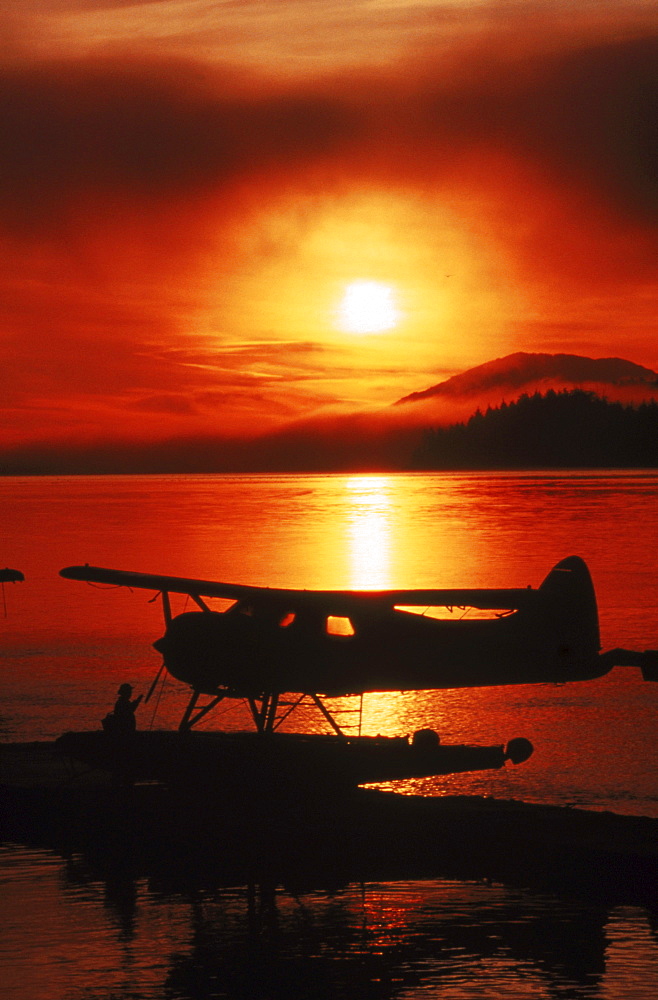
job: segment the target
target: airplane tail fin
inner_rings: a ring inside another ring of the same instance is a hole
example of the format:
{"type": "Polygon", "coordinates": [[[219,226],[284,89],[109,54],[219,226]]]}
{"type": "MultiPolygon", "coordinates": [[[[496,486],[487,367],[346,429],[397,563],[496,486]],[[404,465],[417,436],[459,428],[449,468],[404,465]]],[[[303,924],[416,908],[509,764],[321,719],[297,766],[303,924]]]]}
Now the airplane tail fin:
{"type": "Polygon", "coordinates": [[[597,602],[589,569],[583,559],[577,556],[570,556],[558,562],[540,585],[539,590],[546,599],[559,631],[560,645],[559,651],[567,672],[577,676],[566,676],[564,680],[597,676],[602,672],[599,665],[600,637],[597,602]]]}

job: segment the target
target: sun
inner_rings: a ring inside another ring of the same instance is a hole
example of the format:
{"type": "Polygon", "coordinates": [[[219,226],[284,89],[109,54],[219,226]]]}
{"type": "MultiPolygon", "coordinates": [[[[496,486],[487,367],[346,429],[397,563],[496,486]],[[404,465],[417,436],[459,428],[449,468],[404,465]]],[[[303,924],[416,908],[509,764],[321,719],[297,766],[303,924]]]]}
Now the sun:
{"type": "Polygon", "coordinates": [[[370,280],[359,280],[351,283],[347,286],[339,308],[338,326],[345,331],[352,333],[371,333],[384,331],[395,327],[400,319],[395,305],[392,287],[384,283],[370,280]]]}

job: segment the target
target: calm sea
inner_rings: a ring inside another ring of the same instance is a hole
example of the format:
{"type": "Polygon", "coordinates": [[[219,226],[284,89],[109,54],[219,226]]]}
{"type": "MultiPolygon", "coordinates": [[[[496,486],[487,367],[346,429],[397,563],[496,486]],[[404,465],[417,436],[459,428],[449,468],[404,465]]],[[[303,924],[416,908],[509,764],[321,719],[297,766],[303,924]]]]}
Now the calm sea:
{"type": "MultiPolygon", "coordinates": [[[[269,586],[341,588],[537,586],[557,560],[576,553],[588,562],[598,594],[603,649],[658,647],[657,474],[653,472],[583,473],[29,478],[0,479],[1,564],[24,571],[25,583],[3,586],[0,631],[0,738],[4,742],[51,739],[68,729],[96,729],[124,680],[145,692],[162,662],[150,643],[162,634],[162,606],[147,592],[79,584],[58,577],[61,567],[79,563],[269,586]]],[[[298,997],[492,997],[624,1000],[658,996],[658,951],[655,916],[637,908],[602,909],[582,900],[547,897],[489,884],[438,881],[351,886],[293,896],[283,890],[163,888],[137,879],[117,887],[97,878],[82,858],[67,858],[17,845],[4,845],[0,859],[3,924],[0,963],[7,1000],[75,1000],[79,998],[298,997]]],[[[366,697],[361,731],[397,735],[430,725],[448,742],[498,743],[524,735],[536,745],[532,759],[515,769],[407,783],[399,790],[433,795],[472,793],[658,817],[656,730],[658,684],[643,683],[637,669],[621,668],[593,683],[366,697]]],[[[142,728],[174,725],[182,710],[186,691],[170,680],[140,712],[142,728]]],[[[248,717],[238,704],[208,724],[242,729],[248,717]]],[[[295,724],[314,731],[321,722],[310,713],[295,724]]]]}

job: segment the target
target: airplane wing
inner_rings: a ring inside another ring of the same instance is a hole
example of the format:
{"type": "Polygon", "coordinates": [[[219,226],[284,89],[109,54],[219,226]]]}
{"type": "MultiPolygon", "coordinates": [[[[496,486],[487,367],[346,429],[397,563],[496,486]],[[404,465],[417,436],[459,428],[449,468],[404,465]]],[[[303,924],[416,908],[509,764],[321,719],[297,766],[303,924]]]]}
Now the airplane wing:
{"type": "Polygon", "coordinates": [[[293,611],[302,607],[316,608],[330,615],[349,615],[363,610],[400,606],[455,607],[470,607],[480,609],[518,609],[530,606],[537,600],[538,590],[529,587],[521,589],[410,589],[388,590],[306,590],[262,587],[97,567],[87,565],[62,568],[59,575],[68,579],[189,595],[193,597],[215,597],[249,602],[293,611]]]}

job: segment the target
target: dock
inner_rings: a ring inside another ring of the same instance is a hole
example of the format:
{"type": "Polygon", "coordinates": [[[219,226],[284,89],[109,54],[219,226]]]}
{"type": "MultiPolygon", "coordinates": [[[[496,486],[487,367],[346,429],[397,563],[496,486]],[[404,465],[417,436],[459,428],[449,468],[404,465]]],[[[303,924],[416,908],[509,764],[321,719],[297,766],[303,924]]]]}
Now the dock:
{"type": "Polygon", "coordinates": [[[491,880],[553,892],[584,893],[611,904],[641,905],[658,911],[658,819],[476,796],[422,797],[358,788],[338,798],[321,795],[275,802],[272,798],[226,796],[199,783],[198,787],[175,791],[157,782],[121,786],[109,773],[84,767],[56,754],[54,742],[4,744],[0,746],[0,836],[5,842],[47,847],[68,856],[77,852],[90,856],[101,869],[125,866],[148,875],[176,872],[175,876],[214,879],[219,883],[252,881],[323,885],[359,881],[449,877],[491,880]]]}

